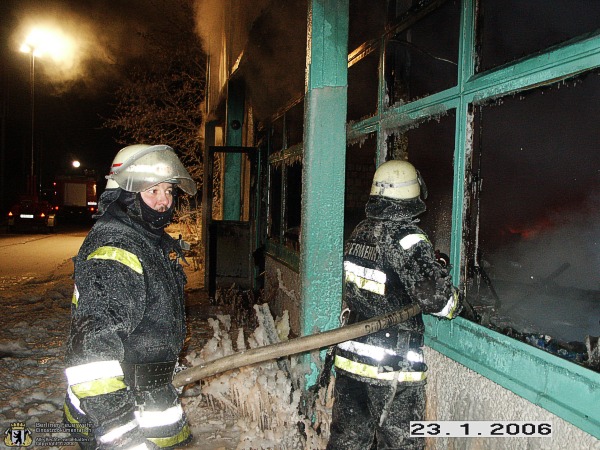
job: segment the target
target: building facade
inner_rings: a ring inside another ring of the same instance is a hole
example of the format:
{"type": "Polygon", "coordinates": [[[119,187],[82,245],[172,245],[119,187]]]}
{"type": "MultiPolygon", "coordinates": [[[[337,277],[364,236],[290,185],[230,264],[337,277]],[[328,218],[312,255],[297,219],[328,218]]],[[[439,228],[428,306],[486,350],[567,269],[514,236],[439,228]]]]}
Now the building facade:
{"type": "MultiPolygon", "coordinates": [[[[341,307],[343,242],[363,214],[373,174],[377,166],[388,159],[408,159],[420,170],[428,186],[427,213],[420,222],[437,249],[451,257],[452,274],[469,305],[466,315],[448,323],[426,316],[426,342],[430,370],[427,413],[430,420],[532,420],[553,422],[553,438],[540,438],[539,448],[591,448],[600,437],[600,374],[586,350],[598,334],[600,242],[596,218],[600,193],[600,157],[597,100],[600,96],[600,6],[597,2],[469,0],[311,0],[292,2],[229,2],[215,2],[207,32],[209,58],[204,157],[206,186],[203,199],[208,287],[235,283],[248,289],[262,289],[274,314],[289,313],[293,335],[301,336],[336,328],[341,307]]],[[[510,439],[431,439],[430,448],[465,448],[468,443],[493,448],[516,448],[510,439]]]]}

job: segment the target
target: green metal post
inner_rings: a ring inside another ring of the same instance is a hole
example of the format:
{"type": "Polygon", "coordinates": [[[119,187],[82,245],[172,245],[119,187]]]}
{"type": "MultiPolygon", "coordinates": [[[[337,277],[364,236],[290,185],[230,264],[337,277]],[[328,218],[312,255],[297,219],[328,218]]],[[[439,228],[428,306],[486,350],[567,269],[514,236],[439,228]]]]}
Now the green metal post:
{"type": "MultiPolygon", "coordinates": [[[[464,184],[467,158],[471,153],[472,136],[471,117],[469,113],[469,103],[463,94],[459,96],[456,114],[454,166],[453,199],[451,244],[452,272],[454,282],[458,285],[460,281],[460,277],[463,244],[462,239],[465,188],[464,184]]],[[[458,88],[460,94],[464,93],[464,87],[474,74],[475,56],[475,3],[471,0],[463,0],[463,4],[460,27],[460,34],[462,38],[459,43],[458,88]]]]}
{"type": "MultiPolygon", "coordinates": [[[[335,311],[341,310],[342,284],[346,134],[347,98],[347,55],[349,0],[308,0],[307,75],[305,109],[301,245],[300,260],[301,293],[301,333],[305,335],[338,327],[335,311]]],[[[317,375],[315,366],[308,378],[308,385],[313,384],[317,375]]]]}
{"type": "MultiPolygon", "coordinates": [[[[229,220],[236,221],[240,220],[241,210],[241,177],[242,153],[230,153],[226,155],[225,163],[224,184],[223,215],[223,220],[229,220]]],[[[242,133],[244,114],[244,88],[242,84],[231,80],[228,85],[226,144],[228,146],[243,146],[242,133]]]]}

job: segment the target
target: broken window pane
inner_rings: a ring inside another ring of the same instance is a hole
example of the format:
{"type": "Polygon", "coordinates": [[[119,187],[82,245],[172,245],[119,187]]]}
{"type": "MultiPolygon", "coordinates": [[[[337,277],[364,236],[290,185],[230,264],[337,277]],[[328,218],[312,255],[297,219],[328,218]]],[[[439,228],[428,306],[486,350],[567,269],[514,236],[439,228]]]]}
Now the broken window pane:
{"type": "Polygon", "coordinates": [[[427,14],[407,29],[403,29],[394,34],[386,43],[385,60],[385,76],[387,99],[386,105],[390,106],[404,103],[445,90],[456,85],[458,70],[457,66],[460,16],[460,1],[447,1],[439,9],[427,14]]]}
{"type": "Polygon", "coordinates": [[[285,214],[286,227],[284,235],[284,244],[294,251],[299,251],[299,245],[301,221],[301,204],[302,182],[302,162],[297,162],[286,165],[285,214]]]}
{"type": "Polygon", "coordinates": [[[365,207],[370,193],[372,180],[375,170],[376,148],[377,141],[375,132],[364,137],[364,140],[347,146],[346,157],[345,200],[345,212],[344,235],[346,240],[357,224],[365,218],[365,207]]]}
{"type": "Polygon", "coordinates": [[[391,138],[395,144],[396,159],[402,159],[402,154],[406,154],[409,160],[421,174],[427,188],[428,194],[426,201],[427,211],[419,217],[419,225],[429,237],[435,249],[447,255],[450,255],[450,246],[452,214],[453,166],[455,126],[455,113],[453,109],[447,115],[421,124],[416,128],[392,136],[391,138]]]}
{"type": "Polygon", "coordinates": [[[600,2],[596,0],[555,0],[550,3],[546,0],[480,0],[480,13],[478,19],[479,25],[478,29],[480,46],[478,73],[534,53],[576,37],[597,30],[600,23],[600,2]]]}
{"type": "Polygon", "coordinates": [[[587,335],[598,336],[600,332],[598,309],[600,298],[600,229],[599,225],[600,161],[597,101],[600,90],[600,75],[591,73],[586,76],[504,98],[492,104],[475,108],[472,212],[470,216],[471,248],[469,252],[467,298],[478,314],[482,324],[546,349],[553,344],[557,355],[580,362],[587,356],[583,344],[587,335]]]}
{"type": "Polygon", "coordinates": [[[268,206],[269,210],[268,219],[269,223],[268,230],[268,237],[273,240],[278,241],[280,240],[282,213],[281,204],[282,197],[281,193],[282,187],[282,165],[271,165],[270,168],[268,206]]]}
{"type": "Polygon", "coordinates": [[[378,81],[379,51],[373,51],[348,68],[348,106],[347,121],[356,121],[372,115],[377,111],[378,95],[378,81]]]}

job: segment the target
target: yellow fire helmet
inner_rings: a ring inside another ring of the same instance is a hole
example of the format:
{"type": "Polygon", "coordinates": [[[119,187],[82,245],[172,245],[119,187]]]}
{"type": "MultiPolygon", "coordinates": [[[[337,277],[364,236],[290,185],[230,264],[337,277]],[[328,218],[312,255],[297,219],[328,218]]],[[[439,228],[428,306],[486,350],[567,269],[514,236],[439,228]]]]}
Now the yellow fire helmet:
{"type": "Polygon", "coordinates": [[[418,198],[423,192],[423,197],[426,198],[427,194],[426,186],[419,173],[411,163],[401,160],[390,160],[380,165],[374,175],[370,195],[375,196],[380,196],[400,200],[408,200],[418,198]]]}

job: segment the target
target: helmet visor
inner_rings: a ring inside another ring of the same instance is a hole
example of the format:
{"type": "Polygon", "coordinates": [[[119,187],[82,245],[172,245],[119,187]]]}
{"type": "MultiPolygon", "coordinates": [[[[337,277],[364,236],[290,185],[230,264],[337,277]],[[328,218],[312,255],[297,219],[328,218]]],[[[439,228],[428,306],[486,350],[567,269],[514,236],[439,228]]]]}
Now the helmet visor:
{"type": "Polygon", "coordinates": [[[162,145],[157,145],[148,148],[123,162],[120,166],[113,167],[112,173],[106,177],[115,181],[122,189],[132,192],[140,192],[158,184],[165,182],[177,184],[183,191],[193,196],[197,191],[196,185],[187,171],[175,153],[170,147],[162,145]]]}

